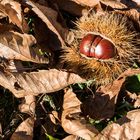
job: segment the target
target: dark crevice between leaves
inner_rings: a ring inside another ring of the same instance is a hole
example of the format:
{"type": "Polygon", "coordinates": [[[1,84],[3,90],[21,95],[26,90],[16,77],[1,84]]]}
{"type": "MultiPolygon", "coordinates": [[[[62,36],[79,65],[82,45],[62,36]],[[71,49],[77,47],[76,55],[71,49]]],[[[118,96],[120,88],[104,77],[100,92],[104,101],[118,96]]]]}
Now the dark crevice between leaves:
{"type": "Polygon", "coordinates": [[[1,87],[0,88],[1,95],[0,100],[0,121],[2,128],[2,133],[0,137],[0,139],[6,140],[10,139],[11,136],[19,125],[19,124],[23,122],[23,120],[29,117],[29,115],[24,113],[19,112],[18,107],[18,106],[21,102],[21,99],[18,99],[14,97],[12,93],[8,90],[5,89],[1,87]]]}
{"type": "Polygon", "coordinates": [[[57,120],[56,122],[58,123],[54,124],[50,119],[49,114],[51,114],[52,111],[57,111],[58,113],[58,117],[61,118],[61,113],[63,109],[62,108],[63,100],[63,96],[64,94],[62,89],[61,91],[59,91],[54,94],[53,93],[48,95],[46,95],[50,97],[44,98],[46,96],[45,94],[42,96],[38,96],[38,102],[36,106],[36,119],[34,127],[34,131],[33,140],[39,139],[43,139],[46,140],[46,134],[47,134],[59,139],[62,139],[68,135],[63,129],[61,126],[59,121],[57,120]],[[48,99],[50,98],[52,100],[55,106],[53,109],[53,107],[48,99]],[[43,108],[42,106],[43,104],[43,108]]]}

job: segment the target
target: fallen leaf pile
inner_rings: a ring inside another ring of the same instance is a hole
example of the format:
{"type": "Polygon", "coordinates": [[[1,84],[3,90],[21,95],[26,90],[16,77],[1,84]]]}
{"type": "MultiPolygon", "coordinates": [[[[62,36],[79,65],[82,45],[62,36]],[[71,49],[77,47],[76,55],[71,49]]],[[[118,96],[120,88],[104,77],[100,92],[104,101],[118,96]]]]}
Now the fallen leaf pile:
{"type": "Polygon", "coordinates": [[[65,63],[61,62],[61,58],[60,56],[63,52],[63,48],[73,39],[73,35],[70,30],[75,28],[75,21],[93,10],[100,14],[106,11],[113,11],[117,13],[126,14],[134,23],[138,32],[140,32],[140,2],[137,0],[130,0],[128,1],[122,0],[52,0],[1,0],[0,3],[0,84],[1,88],[0,105],[0,139],[21,140],[31,140],[35,139],[42,140],[78,140],[82,139],[89,140],[135,140],[140,139],[140,109],[140,72],[139,65],[140,61],[135,64],[136,69],[129,69],[122,73],[118,78],[108,85],[96,86],[93,81],[89,81],[84,79],[77,74],[65,69],[65,63]]]}

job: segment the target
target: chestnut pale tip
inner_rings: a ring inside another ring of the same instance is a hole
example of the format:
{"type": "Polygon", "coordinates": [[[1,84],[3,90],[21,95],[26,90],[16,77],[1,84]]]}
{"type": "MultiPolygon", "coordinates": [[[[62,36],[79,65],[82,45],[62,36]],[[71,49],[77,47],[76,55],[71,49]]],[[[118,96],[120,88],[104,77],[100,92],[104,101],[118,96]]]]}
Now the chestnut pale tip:
{"type": "Polygon", "coordinates": [[[102,37],[98,35],[90,34],[86,34],[88,35],[84,36],[80,44],[80,53],[86,56],[87,57],[101,59],[108,59],[113,58],[116,54],[116,49],[113,43],[106,39],[105,39],[102,37]]]}

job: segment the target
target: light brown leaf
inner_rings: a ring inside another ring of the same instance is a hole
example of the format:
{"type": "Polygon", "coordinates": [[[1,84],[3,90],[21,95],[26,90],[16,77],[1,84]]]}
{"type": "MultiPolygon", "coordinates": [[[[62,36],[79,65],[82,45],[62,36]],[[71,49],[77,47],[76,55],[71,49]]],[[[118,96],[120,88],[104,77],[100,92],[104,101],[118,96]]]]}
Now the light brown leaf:
{"type": "Polygon", "coordinates": [[[63,139],[64,140],[77,140],[77,136],[71,135],[68,136],[63,139]]]}
{"type": "Polygon", "coordinates": [[[49,114],[49,117],[51,121],[53,124],[57,125],[56,119],[57,120],[59,120],[60,121],[58,112],[56,111],[52,111],[51,113],[53,114],[49,114]]]}
{"type": "Polygon", "coordinates": [[[92,118],[100,120],[105,119],[111,118],[114,115],[115,107],[119,92],[121,95],[120,91],[126,79],[126,77],[134,75],[140,73],[140,69],[130,69],[121,74],[119,78],[114,81],[113,83],[106,86],[101,86],[96,92],[94,97],[90,97],[86,99],[85,100],[82,105],[83,112],[87,115],[88,115],[92,118]]]}
{"type": "Polygon", "coordinates": [[[98,132],[93,126],[87,123],[84,117],[80,116],[81,111],[80,108],[81,103],[76,96],[71,90],[70,88],[69,90],[65,92],[63,104],[63,109],[62,116],[61,120],[63,129],[68,133],[73,135],[78,136],[87,140],[93,140],[93,139],[98,132]]]}
{"type": "Polygon", "coordinates": [[[33,132],[34,122],[35,120],[31,118],[29,118],[27,119],[21,123],[13,134],[11,138],[9,139],[12,140],[26,140],[24,139],[28,140],[32,140],[33,136],[33,132]]]}
{"type": "Polygon", "coordinates": [[[11,22],[16,25],[23,31],[27,32],[28,30],[28,26],[22,14],[21,4],[15,1],[11,0],[2,0],[0,3],[0,9],[5,15],[9,17],[10,22],[11,22]]]}
{"type": "Polygon", "coordinates": [[[135,94],[137,93],[132,93],[128,91],[127,90],[127,95],[133,104],[135,108],[139,108],[140,106],[140,95],[135,94]]]}
{"type": "Polygon", "coordinates": [[[138,5],[140,5],[140,1],[138,0],[131,0],[134,2],[138,5]]]}
{"type": "MultiPolygon", "coordinates": [[[[34,3],[29,0],[28,1],[24,1],[26,5],[27,4],[32,11],[44,22],[49,29],[50,30],[54,33],[55,33],[55,34],[59,40],[61,44],[62,47],[64,44],[65,44],[63,39],[57,30],[52,23],[48,17],[47,18],[45,14],[44,16],[44,13],[39,9],[38,8],[34,3]]],[[[57,49],[55,50],[60,50],[60,48],[59,47],[61,46],[55,48],[57,49]]]]}
{"type": "Polygon", "coordinates": [[[60,71],[55,69],[52,69],[48,70],[41,70],[37,72],[25,73],[19,73],[7,74],[0,72],[0,85],[8,89],[18,98],[24,97],[28,95],[35,95],[35,96],[42,93],[49,93],[54,92],[60,90],[69,85],[72,84],[79,82],[83,82],[86,81],[74,73],[70,73],[62,71],[60,71]]]}
{"type": "Polygon", "coordinates": [[[138,109],[139,110],[134,110],[127,113],[127,115],[120,119],[115,123],[109,125],[95,138],[92,140],[109,140],[107,139],[112,140],[138,140],[140,137],[140,110],[138,109]]]}
{"type": "Polygon", "coordinates": [[[88,6],[92,7],[96,6],[99,2],[99,0],[71,0],[79,4],[88,6]]]}
{"type": "Polygon", "coordinates": [[[137,108],[139,108],[140,106],[140,95],[138,95],[134,103],[134,107],[137,108]]]}
{"type": "Polygon", "coordinates": [[[117,0],[100,0],[100,2],[107,6],[109,6],[114,9],[123,9],[127,8],[127,6],[117,0]]]}
{"type": "Polygon", "coordinates": [[[31,61],[37,63],[48,63],[48,59],[44,58],[43,56],[39,55],[39,50],[37,50],[37,48],[32,47],[36,42],[35,38],[31,35],[25,34],[27,33],[21,34],[17,32],[9,31],[5,31],[5,32],[0,34],[0,55],[3,59],[3,57],[7,59],[16,59],[24,61],[31,61]]]}

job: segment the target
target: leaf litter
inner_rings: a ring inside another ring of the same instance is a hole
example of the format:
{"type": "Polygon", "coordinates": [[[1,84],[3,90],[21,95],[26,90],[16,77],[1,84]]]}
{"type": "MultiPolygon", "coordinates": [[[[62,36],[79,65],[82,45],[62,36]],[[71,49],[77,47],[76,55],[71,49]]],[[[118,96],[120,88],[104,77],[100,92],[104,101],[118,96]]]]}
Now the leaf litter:
{"type": "MultiPolygon", "coordinates": [[[[75,28],[73,23],[83,15],[88,16],[92,10],[100,15],[108,11],[112,11],[116,13],[127,15],[133,22],[138,33],[140,31],[139,10],[139,1],[134,0],[128,2],[116,0],[115,1],[107,0],[98,0],[94,1],[90,0],[83,0],[51,1],[37,0],[39,1],[29,0],[18,1],[16,0],[1,0],[0,3],[0,58],[0,84],[7,93],[3,92],[5,94],[10,94],[20,102],[16,105],[13,111],[16,111],[18,117],[13,118],[12,114],[9,119],[4,117],[0,118],[0,134],[3,139],[7,138],[12,140],[17,139],[27,139],[31,140],[37,138],[43,140],[47,139],[52,140],[62,139],[66,140],[73,139],[98,140],[102,139],[117,140],[121,139],[125,140],[136,139],[140,138],[139,108],[140,104],[139,90],[140,82],[136,83],[136,79],[132,82],[131,77],[136,76],[138,81],[140,72],[138,61],[135,65],[136,69],[129,69],[124,72],[115,80],[107,85],[96,86],[93,78],[93,83],[89,86],[87,86],[87,79],[82,78],[78,73],[73,73],[71,69],[65,69],[65,63],[61,62],[61,57],[59,56],[63,53],[63,49],[68,45],[66,39],[73,28],[75,28]],[[4,124],[7,121],[9,125],[5,126],[4,124]],[[10,121],[15,122],[10,126],[10,121]],[[20,123],[16,123],[20,117],[20,123]],[[14,132],[10,130],[11,126],[14,132]]],[[[1,94],[1,102],[0,111],[2,117],[4,107],[2,103],[3,98],[1,94]]]]}

